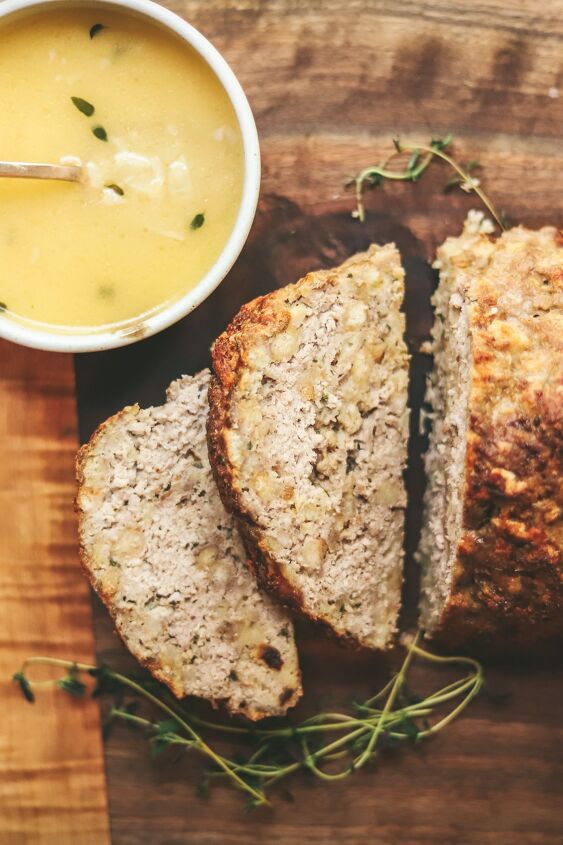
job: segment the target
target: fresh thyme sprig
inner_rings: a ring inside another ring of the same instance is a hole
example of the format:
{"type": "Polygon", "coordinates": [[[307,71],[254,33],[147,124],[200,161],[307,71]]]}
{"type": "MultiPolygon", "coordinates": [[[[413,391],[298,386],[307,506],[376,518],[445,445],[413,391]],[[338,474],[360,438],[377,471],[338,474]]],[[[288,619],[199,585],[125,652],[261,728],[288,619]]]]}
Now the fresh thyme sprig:
{"type": "Polygon", "coordinates": [[[355,706],[352,714],[333,712],[320,713],[297,724],[287,722],[280,727],[260,727],[210,722],[181,707],[163,686],[151,680],[139,681],[103,666],[98,667],[46,657],[29,657],[14,676],[28,702],[34,702],[34,688],[54,684],[75,696],[85,694],[86,686],[78,675],[88,675],[96,680],[93,696],[108,695],[113,699],[108,719],[123,722],[144,732],[148,739],[152,757],[171,747],[195,751],[206,758],[210,766],[199,792],[205,792],[214,778],[227,779],[246,795],[250,807],[269,803],[267,789],[301,768],[324,781],[342,780],[372,761],[384,745],[405,742],[419,742],[439,732],[457,717],[482,688],[483,675],[480,663],[468,657],[440,657],[419,647],[418,635],[407,645],[407,654],[399,670],[377,694],[355,706]],[[422,698],[413,697],[407,686],[407,673],[415,658],[443,666],[461,666],[469,670],[465,676],[422,698]],[[245,755],[235,754],[230,758],[215,750],[202,736],[203,730],[222,734],[227,738],[253,744],[254,749],[245,755]],[[31,681],[26,672],[37,665],[58,667],[66,670],[67,676],[57,680],[31,681]],[[165,717],[160,719],[137,713],[140,700],[165,717]],[[450,704],[454,706],[442,715],[436,711],[450,704]],[[133,699],[125,703],[125,695],[134,695],[133,699]]]}
{"type": "Polygon", "coordinates": [[[366,186],[376,187],[382,184],[384,180],[407,181],[417,181],[436,157],[444,161],[455,171],[456,176],[447,183],[446,188],[450,188],[456,185],[468,192],[474,192],[484,204],[502,231],[506,229],[504,219],[482,189],[478,180],[470,172],[480,165],[475,161],[470,161],[464,166],[457,163],[446,151],[453,139],[453,135],[450,133],[442,138],[433,138],[429,144],[403,145],[398,137],[393,139],[395,151],[378,165],[367,167],[355,177],[354,182],[356,190],[357,210],[355,214],[363,222],[365,218],[365,210],[363,200],[363,193],[366,186]],[[398,157],[403,157],[409,155],[405,169],[390,169],[391,162],[398,157]]]}

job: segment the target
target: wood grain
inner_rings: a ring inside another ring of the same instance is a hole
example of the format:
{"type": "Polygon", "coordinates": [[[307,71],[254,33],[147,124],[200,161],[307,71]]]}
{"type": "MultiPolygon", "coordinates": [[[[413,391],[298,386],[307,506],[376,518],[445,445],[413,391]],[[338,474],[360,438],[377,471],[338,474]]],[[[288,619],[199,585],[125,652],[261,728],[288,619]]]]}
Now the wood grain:
{"type": "MultiPolygon", "coordinates": [[[[170,0],[168,5],[204,32],[224,52],[244,86],[256,114],[263,154],[262,199],[251,239],[227,280],[197,312],[159,337],[107,355],[81,356],[77,361],[81,438],[85,438],[101,419],[129,402],[161,402],[168,380],[208,364],[208,346],[245,300],[297,278],[305,271],[330,264],[374,241],[397,241],[407,268],[407,321],[413,359],[411,393],[413,409],[409,495],[407,610],[414,607],[417,575],[411,558],[418,534],[423,483],[417,419],[428,361],[416,352],[430,325],[429,295],[435,279],[428,265],[438,242],[459,230],[466,213],[477,201],[461,192],[444,194],[447,172],[438,165],[416,185],[388,185],[368,197],[368,220],[363,227],[350,217],[354,199],[343,183],[359,169],[387,155],[394,134],[415,140],[454,131],[456,156],[480,160],[482,181],[497,204],[513,218],[532,226],[562,222],[563,2],[540,4],[535,0],[404,0],[213,0],[170,0]]],[[[504,705],[486,693],[444,735],[416,750],[383,757],[377,769],[335,786],[310,785],[303,777],[289,785],[294,801],[280,795],[273,811],[246,817],[237,795],[219,790],[203,803],[193,797],[199,766],[193,759],[171,764],[147,761],[141,740],[116,731],[107,748],[111,824],[114,845],[246,845],[253,842],[366,845],[560,845],[563,826],[563,734],[560,723],[563,676],[559,668],[522,667],[486,667],[490,690],[507,693],[504,705]]],[[[344,653],[305,626],[299,630],[308,708],[327,697],[340,706],[378,683],[387,669],[383,657],[344,653]]],[[[129,669],[134,665],[113,634],[105,613],[97,606],[96,631],[100,656],[129,669]]],[[[424,671],[419,678],[423,686],[436,678],[424,671]]]]}
{"type": "Polygon", "coordinates": [[[39,654],[92,662],[94,651],[90,601],[77,558],[75,521],[72,506],[74,491],[73,459],[77,441],[72,359],[67,356],[39,353],[0,341],[0,618],[3,624],[0,639],[0,695],[3,707],[0,723],[0,841],[5,845],[105,845],[109,843],[104,771],[98,705],[91,700],[72,705],[59,691],[40,690],[35,706],[26,702],[10,678],[28,655],[39,654]]]}

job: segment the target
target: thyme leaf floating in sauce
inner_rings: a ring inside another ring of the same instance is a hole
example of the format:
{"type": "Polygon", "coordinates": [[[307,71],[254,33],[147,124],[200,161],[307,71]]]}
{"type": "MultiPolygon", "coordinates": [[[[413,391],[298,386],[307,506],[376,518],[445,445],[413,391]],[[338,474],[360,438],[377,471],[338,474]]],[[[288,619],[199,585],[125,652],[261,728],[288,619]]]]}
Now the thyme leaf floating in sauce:
{"type": "Polygon", "coordinates": [[[124,190],[119,185],[112,183],[104,186],[108,189],[111,190],[117,194],[117,195],[122,196],[124,195],[124,190]]]}
{"type": "MultiPolygon", "coordinates": [[[[100,298],[105,299],[112,299],[115,295],[115,289],[113,285],[109,284],[100,284],[98,291],[100,298]]],[[[120,565],[110,560],[110,561],[110,565],[120,565]]]]}
{"type": "Polygon", "coordinates": [[[108,141],[107,133],[104,127],[100,126],[96,126],[92,128],[92,132],[95,137],[100,140],[106,142],[108,141]]]}
{"type": "Polygon", "coordinates": [[[80,97],[72,96],[70,99],[77,109],[83,114],[88,117],[90,117],[95,113],[95,107],[91,103],[80,97]]]}
{"type": "Polygon", "coordinates": [[[6,303],[2,302],[0,302],[0,313],[3,313],[7,311],[8,309],[6,303]]]}
{"type": "Polygon", "coordinates": [[[199,213],[195,215],[190,224],[190,227],[192,230],[196,230],[202,227],[205,221],[204,213],[199,213]]]}
{"type": "Polygon", "coordinates": [[[96,23],[91,27],[89,31],[90,39],[92,39],[102,30],[106,28],[106,26],[100,23],[96,23]]]}

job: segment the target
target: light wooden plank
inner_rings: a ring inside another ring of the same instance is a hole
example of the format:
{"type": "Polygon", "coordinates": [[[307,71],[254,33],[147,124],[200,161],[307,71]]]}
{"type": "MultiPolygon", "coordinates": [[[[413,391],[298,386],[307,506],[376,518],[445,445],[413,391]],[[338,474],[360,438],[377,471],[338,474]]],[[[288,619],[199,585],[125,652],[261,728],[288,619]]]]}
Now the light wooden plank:
{"type": "Polygon", "coordinates": [[[94,651],[89,592],[78,564],[75,520],[72,505],[74,493],[73,459],[77,444],[73,362],[71,357],[28,350],[0,341],[0,620],[0,698],[3,704],[0,731],[0,842],[7,845],[109,845],[109,835],[99,711],[96,701],[71,702],[63,693],[49,690],[38,692],[36,705],[28,704],[10,678],[25,657],[35,653],[92,662],[94,651]]]}

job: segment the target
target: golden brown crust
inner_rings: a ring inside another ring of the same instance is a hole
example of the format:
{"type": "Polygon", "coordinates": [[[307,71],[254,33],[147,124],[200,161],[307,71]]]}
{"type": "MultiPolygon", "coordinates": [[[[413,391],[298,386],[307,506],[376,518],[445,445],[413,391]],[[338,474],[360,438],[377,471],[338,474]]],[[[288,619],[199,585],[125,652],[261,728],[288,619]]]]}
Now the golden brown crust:
{"type": "Polygon", "coordinates": [[[470,328],[473,346],[473,367],[469,405],[463,526],[451,588],[436,637],[450,648],[484,646],[495,653],[530,654],[546,648],[560,652],[563,644],[563,428],[563,252],[557,231],[548,228],[536,233],[518,229],[504,235],[495,248],[487,267],[470,276],[465,295],[474,304],[470,311],[470,328]]]}

